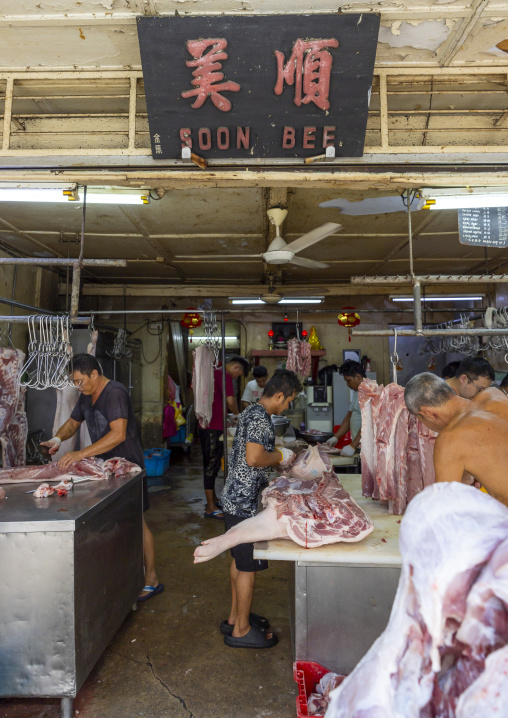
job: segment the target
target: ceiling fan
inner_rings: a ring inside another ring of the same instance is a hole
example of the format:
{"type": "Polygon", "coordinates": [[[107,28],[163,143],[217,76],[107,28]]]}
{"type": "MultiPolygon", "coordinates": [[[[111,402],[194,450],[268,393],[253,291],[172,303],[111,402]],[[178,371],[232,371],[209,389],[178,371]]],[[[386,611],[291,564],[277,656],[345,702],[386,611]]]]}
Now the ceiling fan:
{"type": "MultiPolygon", "coordinates": [[[[369,197],[356,201],[350,201],[343,198],[339,198],[319,203],[319,207],[340,209],[341,214],[354,216],[378,214],[383,214],[395,212],[407,212],[407,198],[399,193],[391,196],[385,196],[369,197]]],[[[427,200],[415,192],[410,199],[411,212],[422,210],[427,200]]]]}
{"type": "Polygon", "coordinates": [[[341,229],[341,224],[330,222],[326,223],[303,235],[290,243],[286,243],[280,232],[280,228],[288,213],[287,209],[273,208],[266,211],[270,221],[275,226],[276,235],[265,252],[257,254],[241,255],[206,255],[203,259],[214,258],[221,258],[225,260],[231,257],[262,258],[268,265],[275,265],[292,264],[313,269],[323,269],[330,266],[324,262],[296,256],[299,252],[324,239],[335,232],[341,229]]]}
{"type": "Polygon", "coordinates": [[[280,233],[280,228],[288,213],[287,209],[276,208],[272,208],[266,211],[270,221],[275,227],[276,231],[276,235],[270,244],[266,252],[259,254],[267,264],[293,264],[304,267],[317,269],[326,268],[330,265],[323,262],[295,256],[298,253],[341,229],[341,225],[336,223],[330,222],[326,223],[303,235],[297,239],[287,244],[280,233]]]}

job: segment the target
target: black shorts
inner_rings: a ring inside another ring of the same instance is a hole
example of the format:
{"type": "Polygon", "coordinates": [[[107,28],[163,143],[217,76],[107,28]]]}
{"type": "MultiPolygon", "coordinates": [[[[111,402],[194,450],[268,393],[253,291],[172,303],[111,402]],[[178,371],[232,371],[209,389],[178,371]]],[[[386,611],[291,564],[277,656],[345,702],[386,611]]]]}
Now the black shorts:
{"type": "MultiPolygon", "coordinates": [[[[238,571],[247,572],[256,572],[268,569],[268,561],[255,559],[253,557],[254,543],[244,543],[233,547],[230,551],[232,556],[235,560],[235,564],[238,571]]],[[[223,513],[227,531],[228,530],[247,519],[230,514],[224,511],[223,513]]]]}

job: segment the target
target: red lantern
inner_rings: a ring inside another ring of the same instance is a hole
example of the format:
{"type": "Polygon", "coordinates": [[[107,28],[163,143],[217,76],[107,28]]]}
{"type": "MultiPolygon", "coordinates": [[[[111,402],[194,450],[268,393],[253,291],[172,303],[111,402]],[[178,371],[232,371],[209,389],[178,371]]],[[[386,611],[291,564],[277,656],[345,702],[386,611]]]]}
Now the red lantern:
{"type": "Polygon", "coordinates": [[[191,311],[186,312],[181,320],[181,326],[189,329],[190,341],[192,343],[193,328],[194,329],[201,326],[202,322],[201,315],[191,310],[194,308],[189,308],[191,311]]]}
{"type": "Polygon", "coordinates": [[[273,330],[269,330],[268,333],[269,338],[273,338],[274,336],[274,332],[273,330]]]}
{"type": "Polygon", "coordinates": [[[308,332],[306,330],[302,330],[301,334],[304,339],[308,336],[308,332]]]}
{"type": "Polygon", "coordinates": [[[351,329],[356,326],[360,324],[360,315],[356,312],[355,307],[347,306],[342,308],[338,316],[338,324],[348,329],[349,339],[349,343],[351,340],[351,329]]]}

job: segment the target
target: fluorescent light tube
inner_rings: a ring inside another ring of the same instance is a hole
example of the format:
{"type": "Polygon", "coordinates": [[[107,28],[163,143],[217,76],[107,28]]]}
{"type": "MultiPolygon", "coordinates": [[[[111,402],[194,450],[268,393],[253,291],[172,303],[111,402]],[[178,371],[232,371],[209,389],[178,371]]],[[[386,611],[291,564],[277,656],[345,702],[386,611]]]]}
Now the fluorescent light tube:
{"type": "MultiPolygon", "coordinates": [[[[480,295],[445,296],[441,295],[439,296],[430,296],[422,297],[422,302],[438,302],[461,301],[480,301],[484,299],[484,296],[480,295]]],[[[391,296],[389,300],[396,302],[414,302],[414,297],[410,296],[391,296]]]]}
{"type": "MultiPolygon", "coordinates": [[[[0,187],[0,201],[19,202],[66,203],[70,201],[78,203],[83,202],[83,191],[81,187],[78,194],[74,188],[50,188],[46,187],[42,188],[29,187],[25,188],[16,188],[0,187]]],[[[103,191],[92,189],[87,192],[87,203],[112,204],[148,204],[150,200],[148,192],[144,191],[103,191]]]]}
{"type": "Polygon", "coordinates": [[[314,298],[284,298],[277,304],[318,304],[322,302],[323,298],[316,297],[314,298]]]}
{"type": "Polygon", "coordinates": [[[236,305],[261,305],[266,304],[260,299],[251,299],[253,298],[245,299],[241,299],[237,298],[239,299],[230,299],[231,304],[236,305]]]}
{"type": "Polygon", "coordinates": [[[472,189],[454,188],[435,189],[429,188],[422,188],[421,193],[426,202],[425,209],[437,210],[442,209],[459,209],[493,207],[508,207],[508,188],[504,187],[500,188],[477,187],[472,189]]]}

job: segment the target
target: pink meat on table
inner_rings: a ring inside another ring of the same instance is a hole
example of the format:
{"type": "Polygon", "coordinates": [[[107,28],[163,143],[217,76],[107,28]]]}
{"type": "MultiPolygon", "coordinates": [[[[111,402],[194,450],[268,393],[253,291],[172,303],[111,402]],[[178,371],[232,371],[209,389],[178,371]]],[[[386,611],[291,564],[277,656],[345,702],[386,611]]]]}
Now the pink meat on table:
{"type": "Polygon", "coordinates": [[[327,472],[315,479],[296,479],[290,476],[282,476],[272,482],[262,494],[262,501],[265,508],[258,514],[241,522],[222,535],[206,540],[194,552],[194,562],[198,563],[206,561],[239,544],[277,539],[291,539],[306,548],[312,548],[326,544],[340,542],[359,542],[373,530],[373,525],[370,519],[344,489],[333,472],[327,472]]]}
{"type": "Polygon", "coordinates": [[[368,497],[374,496],[378,494],[376,478],[376,467],[377,463],[376,448],[376,433],[379,410],[379,405],[380,397],[383,386],[378,384],[373,380],[367,378],[363,380],[358,389],[359,400],[362,422],[361,457],[362,473],[362,492],[363,496],[368,497]]]}
{"type": "Polygon", "coordinates": [[[115,457],[106,461],[99,459],[86,458],[75,463],[65,470],[61,470],[56,463],[49,463],[45,465],[21,466],[0,470],[0,484],[57,481],[71,478],[75,479],[84,478],[95,480],[107,480],[111,475],[120,476],[135,471],[140,471],[140,467],[119,457],[115,457]]]}
{"type": "Polygon", "coordinates": [[[324,472],[332,470],[332,468],[328,454],[322,447],[318,445],[309,446],[298,454],[290,470],[291,477],[297,479],[313,479],[322,476],[324,472]]]}

